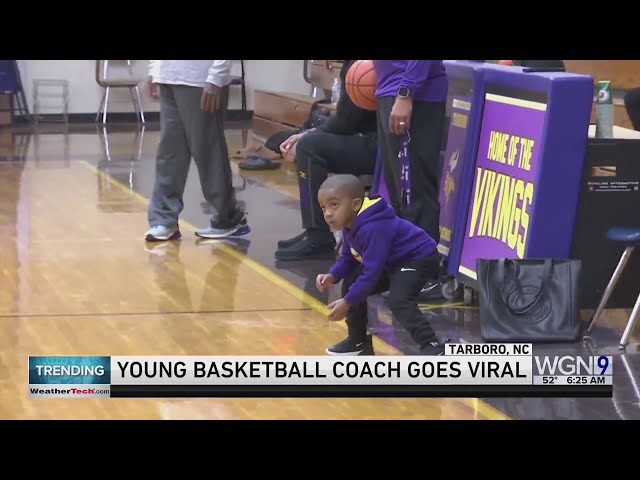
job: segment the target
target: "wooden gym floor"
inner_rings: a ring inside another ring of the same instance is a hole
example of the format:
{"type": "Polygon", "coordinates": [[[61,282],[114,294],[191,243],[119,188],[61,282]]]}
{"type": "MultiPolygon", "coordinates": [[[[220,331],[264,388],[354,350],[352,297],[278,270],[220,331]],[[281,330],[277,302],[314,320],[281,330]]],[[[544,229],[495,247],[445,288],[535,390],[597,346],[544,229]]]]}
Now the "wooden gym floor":
{"type": "MultiPolygon", "coordinates": [[[[329,322],[324,316],[325,304],[335,298],[336,291],[323,295],[313,291],[314,275],[325,270],[330,262],[292,262],[280,266],[272,259],[277,240],[298,234],[300,229],[296,173],[289,164],[271,172],[240,173],[233,162],[238,198],[245,203],[253,233],[243,239],[229,242],[197,242],[193,229],[206,224],[211,213],[202,198],[195,167],[190,170],[181,224],[182,242],[149,245],[142,238],[147,227],[146,206],[153,185],[154,157],[159,135],[157,125],[99,127],[92,125],[61,127],[40,126],[37,131],[0,129],[0,349],[0,419],[498,419],[521,418],[511,402],[499,404],[503,412],[481,399],[129,399],[35,400],[27,397],[27,355],[322,355],[326,346],[345,337],[345,324],[329,322]]],[[[438,323],[469,311],[452,307],[426,306],[428,312],[438,312],[438,323]]],[[[403,345],[374,338],[378,355],[404,353],[403,345]]],[[[241,130],[228,129],[229,152],[241,149],[241,130]]],[[[634,396],[623,405],[636,415],[640,409],[633,409],[634,396]]],[[[446,328],[456,328],[457,319],[446,328]]],[[[606,321],[616,323],[615,314],[606,321]]],[[[469,317],[463,317],[462,331],[469,317]]]]}

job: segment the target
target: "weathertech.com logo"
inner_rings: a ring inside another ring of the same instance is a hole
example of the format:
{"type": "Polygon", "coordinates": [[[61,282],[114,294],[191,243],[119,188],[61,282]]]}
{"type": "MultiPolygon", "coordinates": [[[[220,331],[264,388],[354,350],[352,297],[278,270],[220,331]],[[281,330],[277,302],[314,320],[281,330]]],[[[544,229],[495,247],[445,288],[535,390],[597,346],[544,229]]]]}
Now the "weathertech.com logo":
{"type": "Polygon", "coordinates": [[[51,385],[41,386],[29,385],[29,396],[35,398],[106,398],[110,397],[110,388],[96,388],[95,386],[83,385],[76,385],[72,386],[68,385],[51,385]]]}
{"type": "Polygon", "coordinates": [[[110,398],[110,358],[103,356],[29,356],[28,391],[31,398],[110,398]]]}

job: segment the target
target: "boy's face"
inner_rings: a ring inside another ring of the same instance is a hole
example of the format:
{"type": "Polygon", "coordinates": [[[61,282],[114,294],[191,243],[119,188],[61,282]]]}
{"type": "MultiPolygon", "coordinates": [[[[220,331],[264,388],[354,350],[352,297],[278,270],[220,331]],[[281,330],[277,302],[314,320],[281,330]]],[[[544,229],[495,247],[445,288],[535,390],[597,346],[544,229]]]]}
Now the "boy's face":
{"type": "Polygon", "coordinates": [[[330,188],[321,188],[318,193],[318,198],[319,204],[322,210],[325,221],[333,231],[337,231],[346,227],[350,227],[360,208],[362,202],[360,198],[352,198],[346,193],[330,188]]]}

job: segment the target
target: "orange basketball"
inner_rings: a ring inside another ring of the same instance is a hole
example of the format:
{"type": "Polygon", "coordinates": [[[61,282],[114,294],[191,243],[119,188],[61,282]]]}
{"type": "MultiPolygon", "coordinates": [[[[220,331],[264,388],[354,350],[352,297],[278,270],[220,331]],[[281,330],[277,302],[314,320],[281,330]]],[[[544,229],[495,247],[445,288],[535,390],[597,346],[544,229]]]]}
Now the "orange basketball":
{"type": "Polygon", "coordinates": [[[377,105],[377,99],[374,94],[376,86],[376,76],[372,60],[357,60],[348,69],[345,79],[345,89],[352,102],[363,109],[376,111],[377,105]]]}

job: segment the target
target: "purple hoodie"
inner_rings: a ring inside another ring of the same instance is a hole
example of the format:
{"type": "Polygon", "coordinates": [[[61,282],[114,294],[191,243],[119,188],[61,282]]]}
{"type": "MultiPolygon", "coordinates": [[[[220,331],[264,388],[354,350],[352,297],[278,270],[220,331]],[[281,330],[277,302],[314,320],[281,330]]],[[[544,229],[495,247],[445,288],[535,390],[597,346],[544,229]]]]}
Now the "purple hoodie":
{"type": "Polygon", "coordinates": [[[404,262],[426,258],[436,250],[436,243],[424,230],[397,216],[393,208],[380,196],[375,195],[370,198],[365,198],[362,206],[352,225],[351,230],[344,228],[342,254],[338,261],[330,268],[329,273],[334,276],[336,283],[344,278],[355,267],[362,261],[364,268],[358,278],[350,287],[343,299],[352,305],[359,304],[371,294],[385,270],[400,266],[404,262]]]}
{"type": "Polygon", "coordinates": [[[377,82],[375,95],[379,97],[386,96],[396,96],[400,87],[406,87],[414,92],[413,99],[417,101],[442,102],[447,100],[448,86],[448,78],[445,71],[443,60],[373,60],[377,82]]]}

